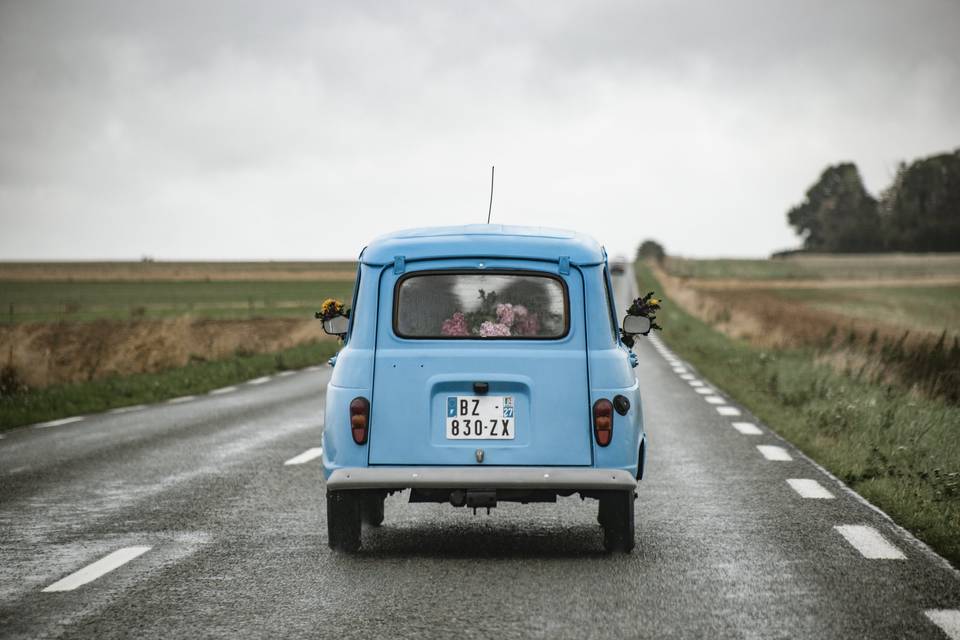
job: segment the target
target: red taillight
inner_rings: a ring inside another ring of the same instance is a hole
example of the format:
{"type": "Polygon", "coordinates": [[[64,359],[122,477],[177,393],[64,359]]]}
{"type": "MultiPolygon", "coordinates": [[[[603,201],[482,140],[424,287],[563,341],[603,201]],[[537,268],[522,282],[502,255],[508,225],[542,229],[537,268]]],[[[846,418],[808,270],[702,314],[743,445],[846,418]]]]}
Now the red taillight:
{"type": "Polygon", "coordinates": [[[366,398],[358,397],[352,400],[350,404],[350,421],[352,436],[356,444],[361,445],[365,444],[368,436],[369,416],[369,402],[366,398]]]}
{"type": "Polygon", "coordinates": [[[608,399],[601,399],[596,401],[593,407],[593,425],[596,442],[600,446],[608,446],[612,439],[613,419],[613,405],[608,399]]]}

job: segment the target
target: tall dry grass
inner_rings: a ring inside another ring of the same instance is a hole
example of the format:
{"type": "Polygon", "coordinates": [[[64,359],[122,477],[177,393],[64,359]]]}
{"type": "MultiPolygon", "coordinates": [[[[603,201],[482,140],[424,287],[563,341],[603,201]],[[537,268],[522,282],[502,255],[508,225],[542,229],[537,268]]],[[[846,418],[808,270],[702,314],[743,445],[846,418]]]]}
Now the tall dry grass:
{"type": "Polygon", "coordinates": [[[220,359],[237,354],[270,353],[313,341],[329,340],[318,321],[286,318],[211,319],[184,316],[167,319],[151,320],[99,320],[87,323],[48,323],[0,325],[0,366],[28,387],[37,389],[59,384],[90,381],[112,376],[162,371],[194,362],[220,359]]]}
{"type": "Polygon", "coordinates": [[[944,331],[939,334],[913,329],[905,329],[807,306],[800,301],[781,298],[770,292],[746,287],[701,288],[686,278],[673,276],[654,266],[654,273],[669,297],[686,311],[725,335],[746,341],[755,346],[773,349],[809,348],[815,350],[817,361],[866,381],[882,384],[895,384],[931,398],[939,398],[955,404],[960,403],[960,339],[944,331]]]}

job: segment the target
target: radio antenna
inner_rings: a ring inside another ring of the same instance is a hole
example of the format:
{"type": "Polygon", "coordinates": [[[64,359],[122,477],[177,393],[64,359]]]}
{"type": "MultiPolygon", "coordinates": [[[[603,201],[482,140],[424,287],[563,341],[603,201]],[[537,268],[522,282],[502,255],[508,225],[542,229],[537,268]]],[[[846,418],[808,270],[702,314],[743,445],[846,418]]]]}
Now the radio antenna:
{"type": "Polygon", "coordinates": [[[490,224],[491,217],[492,211],[492,204],[494,184],[494,176],[495,166],[491,166],[491,178],[490,199],[489,203],[487,224],[490,224]]]}

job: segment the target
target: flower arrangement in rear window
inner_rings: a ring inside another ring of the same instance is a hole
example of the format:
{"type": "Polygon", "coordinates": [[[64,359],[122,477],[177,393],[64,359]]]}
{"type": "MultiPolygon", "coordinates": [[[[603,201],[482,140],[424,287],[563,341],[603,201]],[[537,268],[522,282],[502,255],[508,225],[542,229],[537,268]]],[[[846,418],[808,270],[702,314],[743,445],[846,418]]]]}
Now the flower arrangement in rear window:
{"type": "Polygon", "coordinates": [[[488,293],[481,289],[479,292],[481,303],[476,311],[465,313],[461,311],[454,312],[451,317],[443,321],[441,328],[441,335],[449,337],[535,337],[539,335],[541,327],[540,316],[524,305],[498,301],[497,293],[493,291],[488,293]]]}

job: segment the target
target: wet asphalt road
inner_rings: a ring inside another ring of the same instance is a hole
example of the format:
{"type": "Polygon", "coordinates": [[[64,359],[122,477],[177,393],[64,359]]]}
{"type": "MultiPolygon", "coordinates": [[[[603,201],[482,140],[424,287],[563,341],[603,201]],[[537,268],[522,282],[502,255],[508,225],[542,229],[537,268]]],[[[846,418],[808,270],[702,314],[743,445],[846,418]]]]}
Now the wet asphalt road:
{"type": "MultiPolygon", "coordinates": [[[[912,638],[960,638],[960,575],[721,394],[700,393],[698,372],[681,363],[657,341],[639,340],[640,377],[650,445],[646,478],[640,484],[637,501],[637,547],[633,555],[604,555],[594,502],[572,497],[547,505],[500,505],[489,516],[441,505],[405,504],[406,495],[388,498],[384,527],[364,530],[363,550],[355,555],[336,554],[327,549],[320,460],[283,464],[319,445],[327,367],[307,370],[221,393],[53,426],[10,431],[0,442],[0,637],[198,637],[733,638],[912,638]],[[150,548],[86,584],[62,592],[44,590],[113,552],[137,547],[150,548]],[[804,498],[787,480],[812,480],[834,498],[804,498]]],[[[621,305],[633,292],[630,282],[616,282],[621,305]]]]}

